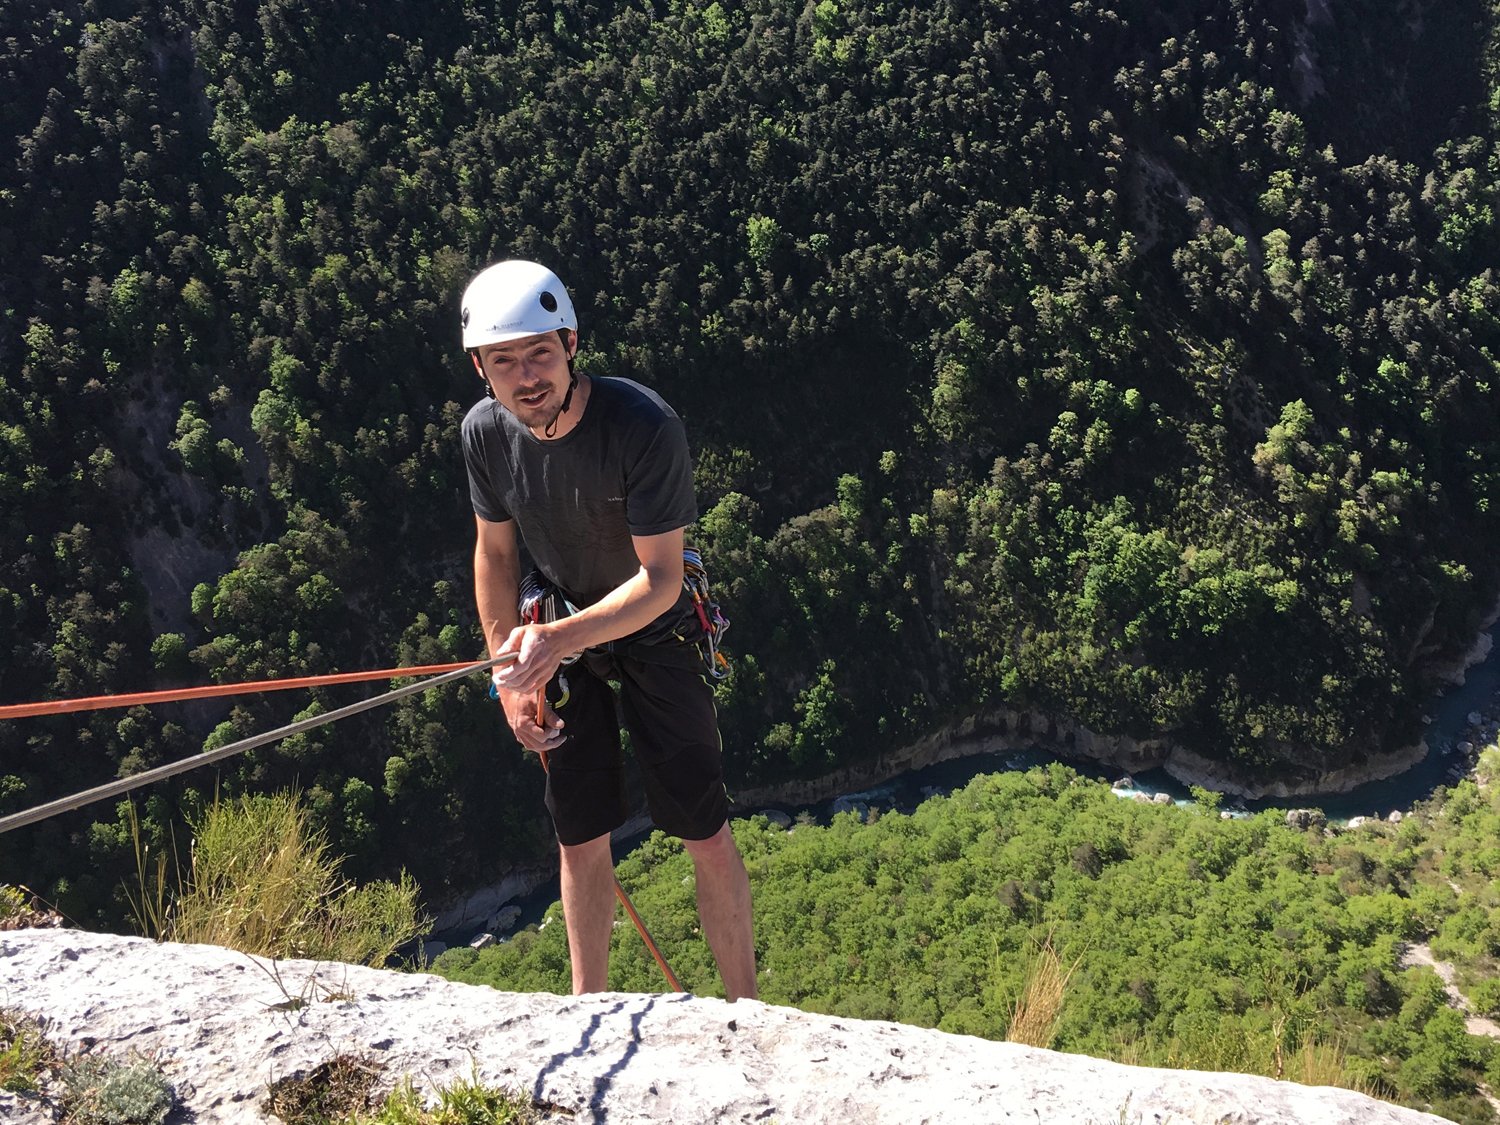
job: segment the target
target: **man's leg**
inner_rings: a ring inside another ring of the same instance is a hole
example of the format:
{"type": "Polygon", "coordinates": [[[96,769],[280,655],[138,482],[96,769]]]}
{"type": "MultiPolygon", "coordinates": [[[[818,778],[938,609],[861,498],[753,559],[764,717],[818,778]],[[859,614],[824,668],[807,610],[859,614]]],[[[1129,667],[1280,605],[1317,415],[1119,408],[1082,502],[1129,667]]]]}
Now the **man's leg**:
{"type": "Polygon", "coordinates": [[[715,835],[703,840],[683,840],[684,846],[694,862],[699,910],[705,934],[721,974],[727,999],[757,998],[756,968],[751,916],[751,896],[747,873],[727,821],[715,835]]]}
{"type": "Polygon", "coordinates": [[[569,950],[574,994],[605,991],[608,985],[608,954],[615,911],[614,872],[609,833],[605,833],[580,845],[560,845],[561,893],[569,950]]]}

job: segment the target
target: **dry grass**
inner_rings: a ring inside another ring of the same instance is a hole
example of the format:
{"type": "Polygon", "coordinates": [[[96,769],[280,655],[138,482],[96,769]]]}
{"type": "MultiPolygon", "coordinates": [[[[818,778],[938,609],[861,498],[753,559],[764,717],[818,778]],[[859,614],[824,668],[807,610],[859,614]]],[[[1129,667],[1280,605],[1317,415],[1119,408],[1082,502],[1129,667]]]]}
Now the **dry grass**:
{"type": "Polygon", "coordinates": [[[1299,1050],[1290,1056],[1284,1077],[1290,1081],[1311,1086],[1336,1086],[1352,1090],[1372,1098],[1383,1098],[1386,1092],[1380,1089],[1373,1083],[1352,1078],[1347,1069],[1347,1056],[1340,1042],[1320,1043],[1309,1037],[1304,1039],[1299,1050]]]}
{"type": "Polygon", "coordinates": [[[272,1083],[262,1108],[288,1125],[328,1125],[370,1110],[376,1102],[374,1090],[384,1067],[376,1061],[348,1054],[337,1054],[308,1073],[285,1077],[272,1083]]]}
{"type": "Polygon", "coordinates": [[[295,796],[284,794],[272,797],[215,803],[195,826],[189,882],[167,925],[168,937],[177,941],[214,944],[270,956],[314,956],[320,937],[319,911],[323,902],[335,892],[336,884],[325,841],[308,825],[307,813],[295,796]]]}
{"type": "MultiPolygon", "coordinates": [[[[170,922],[170,896],[172,887],[168,879],[168,856],[163,852],[152,853],[150,845],[143,838],[134,802],[127,806],[129,824],[136,862],[137,888],[133,894],[127,887],[125,893],[130,912],[139,932],[158,941],[166,940],[170,922]]],[[[181,883],[181,872],[176,863],[175,834],[173,840],[172,865],[176,883],[181,883]]]]}
{"type": "MultiPolygon", "coordinates": [[[[335,960],[381,966],[403,945],[426,928],[417,906],[419,889],[404,873],[399,884],[379,882],[356,887],[339,875],[340,860],[331,854],[325,836],[311,825],[308,812],[294,792],[214,803],[195,825],[191,859],[185,887],[169,910],[148,907],[142,916],[156,919],[156,935],[172,941],[214,944],[262,956],[335,960]]],[[[142,873],[142,900],[163,901],[161,863],[154,874],[142,873]]]]}
{"type": "Polygon", "coordinates": [[[1006,1035],[1008,1041],[1044,1048],[1049,1047],[1055,1038],[1062,1013],[1067,985],[1082,959],[1081,955],[1066,966],[1054,948],[1050,934],[1032,956],[1027,966],[1021,991],[1011,1009],[1006,1035]]]}

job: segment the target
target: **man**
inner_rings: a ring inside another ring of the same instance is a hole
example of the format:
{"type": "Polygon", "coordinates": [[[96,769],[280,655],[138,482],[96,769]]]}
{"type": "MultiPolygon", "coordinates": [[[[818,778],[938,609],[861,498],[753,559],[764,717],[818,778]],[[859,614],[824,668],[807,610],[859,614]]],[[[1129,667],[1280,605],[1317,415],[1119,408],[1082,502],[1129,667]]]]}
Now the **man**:
{"type": "Polygon", "coordinates": [[[629,380],[576,375],[577,319],[568,294],[555,273],[536,263],[512,260],[493,265],[474,277],[463,295],[463,343],[490,395],[470,409],[461,429],[476,522],[475,585],[478,612],[491,654],[517,652],[518,661],[495,672],[496,687],[510,727],[524,749],[547,754],[546,801],[561,848],[561,889],[575,994],[605,990],[615,899],[610,833],[626,819],[621,748],[611,679],[621,683],[620,701],[656,825],[682,839],[695,867],[700,918],[729,1000],[757,996],[748,877],[728,825],[716,712],[689,624],[696,617],[683,589],[684,528],[696,518],[689,454],[681,421],[654,392],[629,380]],[[522,624],[518,609],[521,540],[541,573],[578,610],[556,621],[522,624]],[[564,660],[579,652],[584,657],[568,668],[565,702],[554,678],[564,660]],[[550,696],[539,707],[538,692],[551,683],[550,696]]]}

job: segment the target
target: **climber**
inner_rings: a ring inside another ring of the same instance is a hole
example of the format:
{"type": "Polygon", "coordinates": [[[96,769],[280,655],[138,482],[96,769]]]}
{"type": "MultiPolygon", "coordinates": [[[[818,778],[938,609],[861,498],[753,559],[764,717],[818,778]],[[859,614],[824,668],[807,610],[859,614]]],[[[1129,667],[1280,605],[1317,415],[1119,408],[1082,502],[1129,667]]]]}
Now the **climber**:
{"type": "Polygon", "coordinates": [[[461,434],[476,522],[475,585],[477,607],[490,654],[518,653],[518,659],[493,678],[516,740],[548,765],[545,800],[560,845],[562,898],[575,994],[605,990],[614,905],[610,833],[627,819],[621,743],[612,680],[619,683],[620,707],[642,773],[649,811],[658,828],[681,838],[694,864],[700,917],[728,999],[757,996],[749,881],[729,827],[716,713],[698,647],[688,639],[697,616],[683,580],[684,530],[697,516],[688,446],[681,420],[657,394],[633,381],[577,373],[578,321],[568,293],[554,272],[536,263],[511,259],[488,267],[472,279],[462,298],[463,345],[488,393],[465,416],[461,434]],[[537,569],[578,611],[554,621],[522,624],[517,606],[523,545],[537,569]],[[576,652],[583,657],[567,669],[568,695],[564,705],[554,679],[562,662],[576,652]],[[539,710],[534,700],[543,687],[549,693],[539,710]]]}

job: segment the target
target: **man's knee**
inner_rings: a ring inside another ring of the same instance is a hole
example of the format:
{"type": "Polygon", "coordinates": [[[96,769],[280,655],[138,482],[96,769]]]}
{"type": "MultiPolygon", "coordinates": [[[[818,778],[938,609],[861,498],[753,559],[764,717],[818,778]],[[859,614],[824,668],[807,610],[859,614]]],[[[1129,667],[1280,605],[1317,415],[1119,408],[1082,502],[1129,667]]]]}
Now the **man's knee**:
{"type": "Polygon", "coordinates": [[[602,857],[611,857],[610,846],[611,834],[607,832],[583,842],[574,844],[558,843],[562,862],[565,866],[600,861],[602,857]]]}
{"type": "Polygon", "coordinates": [[[696,863],[705,863],[717,865],[731,864],[739,858],[737,845],[726,821],[714,835],[700,840],[683,840],[683,846],[696,863]]]}

